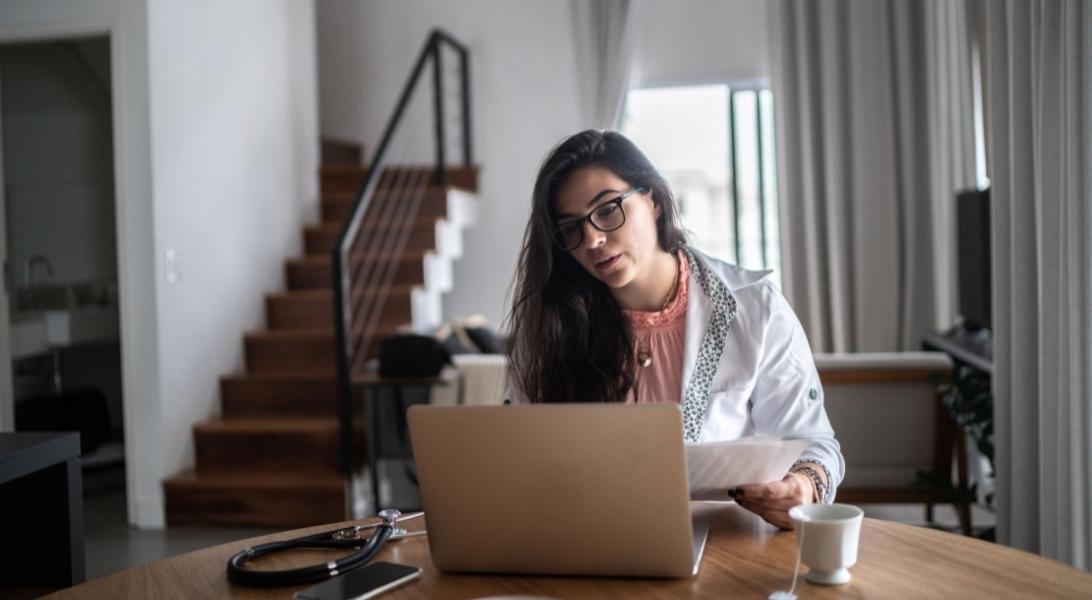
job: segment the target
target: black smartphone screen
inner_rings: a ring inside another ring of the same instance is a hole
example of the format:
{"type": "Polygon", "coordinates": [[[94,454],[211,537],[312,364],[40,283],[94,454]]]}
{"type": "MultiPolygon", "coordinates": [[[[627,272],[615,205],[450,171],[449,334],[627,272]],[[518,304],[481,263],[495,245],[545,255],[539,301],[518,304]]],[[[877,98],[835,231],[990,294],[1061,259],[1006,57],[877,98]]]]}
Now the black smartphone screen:
{"type": "Polygon", "coordinates": [[[371,598],[420,577],[421,568],[386,562],[375,562],[338,576],[296,593],[293,597],[298,600],[353,600],[371,598]]]}

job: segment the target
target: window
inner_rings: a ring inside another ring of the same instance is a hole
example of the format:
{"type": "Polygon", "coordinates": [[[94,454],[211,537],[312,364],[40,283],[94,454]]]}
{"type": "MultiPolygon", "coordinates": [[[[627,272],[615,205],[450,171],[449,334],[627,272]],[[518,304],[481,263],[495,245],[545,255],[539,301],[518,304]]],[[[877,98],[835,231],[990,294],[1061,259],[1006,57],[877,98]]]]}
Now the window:
{"type": "Polygon", "coordinates": [[[982,190],[989,188],[990,184],[987,159],[985,135],[985,110],[983,100],[984,95],[983,82],[981,70],[985,66],[978,38],[972,42],[972,93],[976,181],[977,189],[982,190]]]}
{"type": "Polygon", "coordinates": [[[679,203],[681,219],[696,246],[714,256],[750,269],[774,269],[774,280],[780,284],[780,251],[778,229],[772,95],[768,90],[717,85],[634,89],[628,95],[622,129],[648,156],[670,183],[679,203]]]}

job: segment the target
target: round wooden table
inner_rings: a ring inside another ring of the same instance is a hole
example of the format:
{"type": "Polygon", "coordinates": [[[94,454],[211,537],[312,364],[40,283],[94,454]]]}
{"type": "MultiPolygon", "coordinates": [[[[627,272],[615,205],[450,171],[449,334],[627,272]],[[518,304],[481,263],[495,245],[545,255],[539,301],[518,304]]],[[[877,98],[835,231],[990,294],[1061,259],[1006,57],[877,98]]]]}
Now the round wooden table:
{"type": "MultiPolygon", "coordinates": [[[[522,595],[568,598],[763,598],[775,590],[788,590],[795,557],[795,538],[792,532],[779,531],[734,504],[695,503],[694,515],[711,523],[711,532],[698,577],[680,580],[443,574],[430,565],[427,536],[413,537],[389,543],[378,559],[423,567],[422,578],[381,597],[385,598],[474,598],[503,595],[522,595]]],[[[1064,564],[1003,546],[935,530],[866,518],[862,526],[858,564],[851,568],[853,579],[847,585],[826,587],[807,583],[801,575],[796,592],[800,598],[1092,598],[1092,575],[1064,564]]],[[[287,588],[248,588],[228,583],[225,572],[226,560],[236,552],[256,544],[334,529],[348,524],[342,523],[291,531],[212,547],[137,567],[58,592],[55,598],[289,598],[303,586],[287,588]]],[[[255,568],[284,569],[316,563],[337,555],[323,551],[300,551],[267,557],[254,563],[255,568]]],[[[418,518],[411,529],[424,526],[418,518]]]]}

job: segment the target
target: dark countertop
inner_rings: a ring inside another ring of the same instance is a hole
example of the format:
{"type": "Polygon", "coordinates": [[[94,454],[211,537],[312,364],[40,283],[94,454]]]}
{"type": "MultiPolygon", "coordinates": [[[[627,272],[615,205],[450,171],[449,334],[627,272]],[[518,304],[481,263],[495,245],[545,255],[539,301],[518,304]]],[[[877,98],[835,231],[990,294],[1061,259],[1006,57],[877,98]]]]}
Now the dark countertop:
{"type": "Polygon", "coordinates": [[[4,483],[79,456],[80,452],[79,434],[75,432],[1,432],[0,437],[0,483],[4,483]]]}

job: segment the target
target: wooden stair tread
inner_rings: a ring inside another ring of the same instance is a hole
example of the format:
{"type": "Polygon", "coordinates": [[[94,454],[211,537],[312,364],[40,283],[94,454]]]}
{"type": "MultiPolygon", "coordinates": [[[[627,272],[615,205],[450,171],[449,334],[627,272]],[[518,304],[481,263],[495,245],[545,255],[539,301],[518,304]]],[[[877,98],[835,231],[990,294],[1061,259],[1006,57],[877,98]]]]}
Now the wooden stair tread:
{"type": "Polygon", "coordinates": [[[277,471],[255,472],[246,471],[214,472],[187,470],[163,481],[166,518],[168,526],[253,526],[286,529],[345,519],[349,513],[347,502],[348,480],[336,471],[286,473],[277,471]]]}
{"type": "Polygon", "coordinates": [[[266,488],[280,488],[293,489],[300,488],[338,490],[343,489],[346,480],[343,476],[320,473],[309,474],[303,473],[294,473],[284,474],[257,472],[250,474],[224,473],[198,473],[193,468],[178,473],[163,481],[165,487],[178,489],[185,488],[234,488],[243,489],[259,487],[266,488]]]}
{"type": "Polygon", "coordinates": [[[333,136],[323,135],[320,138],[320,143],[343,147],[355,150],[362,150],[364,146],[360,143],[355,141],[333,136]]]}
{"type": "MultiPolygon", "coordinates": [[[[255,380],[274,383],[279,382],[312,381],[322,383],[336,381],[336,374],[329,371],[315,370],[285,371],[283,370],[274,372],[240,373],[222,376],[221,379],[235,381],[255,380]]],[[[354,379],[367,380],[371,375],[362,374],[354,376],[354,379]]]]}
{"type": "Polygon", "coordinates": [[[305,381],[320,382],[324,383],[336,380],[336,375],[328,371],[301,370],[297,371],[284,370],[273,372],[241,373],[222,376],[222,380],[237,381],[288,382],[305,381]]]}
{"type": "MultiPolygon", "coordinates": [[[[393,196],[404,196],[408,195],[408,191],[417,191],[423,189],[426,193],[430,193],[444,195],[451,190],[468,191],[456,186],[449,184],[445,186],[441,186],[436,184],[429,183],[422,185],[418,185],[413,187],[405,186],[396,191],[391,188],[378,188],[374,194],[374,198],[383,199],[393,196]]],[[[359,191],[355,190],[352,191],[326,191],[321,194],[321,201],[338,201],[338,202],[355,200],[359,191]]]]}
{"type": "MultiPolygon", "coordinates": [[[[320,174],[353,175],[363,176],[368,172],[369,168],[362,165],[354,165],[337,163],[320,165],[320,174]]],[[[479,167],[475,165],[469,166],[448,166],[448,173],[478,173],[479,167]]],[[[432,172],[434,169],[430,167],[407,167],[397,166],[395,167],[387,167],[388,170],[395,170],[406,169],[420,172],[427,171],[432,172]]]]}
{"type": "MultiPolygon", "coordinates": [[[[220,379],[221,399],[221,419],[252,418],[257,419],[299,417],[327,417],[336,419],[340,411],[336,372],[332,369],[325,372],[313,372],[293,374],[276,371],[224,377],[220,379]]],[[[350,408],[355,413],[363,413],[363,391],[358,388],[353,390],[353,398],[350,408]]]]}
{"type": "MultiPolygon", "coordinates": [[[[282,300],[312,300],[316,301],[323,300],[333,301],[333,290],[329,288],[316,288],[314,289],[288,290],[283,292],[270,293],[267,297],[271,299],[282,300]]],[[[396,284],[391,286],[388,292],[389,296],[407,296],[411,294],[415,288],[420,286],[405,284],[396,284]]]]}
{"type": "MultiPolygon", "coordinates": [[[[331,323],[331,327],[318,329],[270,329],[252,332],[244,336],[244,352],[247,372],[278,372],[299,370],[335,372],[337,363],[335,333],[331,323]]],[[[361,349],[368,358],[377,356],[379,345],[385,337],[398,331],[403,325],[397,322],[380,323],[372,330],[367,347],[361,349]]],[[[363,330],[352,334],[354,348],[362,345],[363,330]]]]}
{"type": "MultiPolygon", "coordinates": [[[[322,329],[332,329],[336,323],[334,305],[334,291],[329,287],[287,291],[268,295],[266,301],[267,329],[278,331],[298,331],[322,329]]],[[[351,305],[357,308],[366,297],[372,303],[382,300],[378,319],[380,323],[412,323],[412,301],[414,290],[417,286],[413,284],[396,284],[391,287],[381,300],[375,293],[368,293],[363,289],[359,289],[351,295],[351,305]]]]}
{"type": "MultiPolygon", "coordinates": [[[[386,273],[392,277],[391,285],[422,285],[425,281],[425,257],[433,253],[433,250],[414,249],[407,247],[403,252],[392,260],[381,260],[381,257],[373,255],[355,256],[350,259],[349,267],[357,271],[364,270],[379,272],[378,266],[391,265],[391,270],[386,273]]],[[[328,254],[313,254],[287,260],[285,264],[286,281],[290,290],[315,289],[329,289],[334,278],[332,270],[332,257],[328,254]]]]}
{"type": "MultiPolygon", "coordinates": [[[[329,164],[320,166],[320,189],[324,195],[331,192],[341,194],[358,193],[370,168],[361,165],[341,164],[329,164]]],[[[416,181],[425,183],[433,187],[438,187],[439,182],[434,168],[416,166],[390,166],[385,168],[378,184],[379,190],[388,189],[397,182],[396,179],[411,178],[416,181]]],[[[480,181],[480,171],[477,166],[460,166],[447,168],[447,187],[466,190],[472,192],[478,188],[480,181]]]]}
{"type": "MultiPolygon", "coordinates": [[[[312,341],[328,339],[333,340],[335,334],[334,329],[330,328],[296,329],[281,330],[269,329],[255,331],[244,334],[247,340],[262,341],[283,341],[295,339],[299,340],[312,341]]],[[[374,335],[378,336],[393,333],[399,330],[404,325],[399,323],[379,323],[375,329],[374,335]]]]}
{"type": "MultiPolygon", "coordinates": [[[[407,230],[414,232],[422,232],[435,229],[438,222],[443,221],[444,217],[437,215],[421,215],[416,219],[407,223],[403,219],[391,218],[372,219],[368,218],[361,223],[361,230],[365,232],[387,231],[392,229],[407,230]]],[[[339,235],[343,227],[343,223],[331,221],[321,221],[321,222],[304,226],[304,236],[320,236],[335,240],[335,236],[339,235]]],[[[322,252],[327,255],[330,252],[322,252]]]]}
{"type": "MultiPolygon", "coordinates": [[[[204,422],[193,426],[196,465],[195,469],[199,477],[209,474],[234,473],[247,475],[257,473],[325,473],[331,475],[339,475],[341,437],[339,422],[336,416],[328,412],[329,416],[316,418],[303,415],[294,417],[272,414],[258,416],[244,415],[204,422]]],[[[364,456],[364,427],[362,418],[353,418],[355,452],[362,461],[364,456]]]]}
{"type": "Polygon", "coordinates": [[[318,289],[288,290],[267,294],[267,298],[284,299],[332,299],[334,292],[330,289],[323,289],[318,289]]]}
{"type": "MultiPolygon", "coordinates": [[[[332,260],[331,256],[327,254],[319,254],[317,255],[305,255],[301,257],[292,258],[287,261],[290,265],[309,266],[329,266],[332,260]]],[[[422,250],[406,249],[398,258],[398,260],[418,260],[422,259],[427,255],[435,252],[431,250],[422,250]]],[[[375,253],[369,253],[359,257],[352,257],[356,260],[374,260],[382,256],[375,253]]]]}
{"type": "Polygon", "coordinates": [[[194,424],[194,433],[220,434],[265,432],[276,433],[283,432],[306,433],[327,433],[339,431],[339,424],[336,418],[317,417],[307,418],[303,417],[281,418],[272,417],[264,418],[237,418],[219,419],[194,424]]]}
{"type": "Polygon", "coordinates": [[[343,164],[358,165],[362,162],[363,152],[363,146],[357,143],[328,137],[324,137],[320,139],[320,154],[322,164],[343,164]]]}
{"type": "MultiPolygon", "coordinates": [[[[328,222],[318,222],[320,223],[311,224],[304,226],[305,232],[312,232],[328,234],[333,234],[340,233],[344,225],[342,223],[328,222]]],[[[366,219],[362,224],[363,229],[367,230],[372,229],[384,229],[403,224],[401,219],[384,218],[382,219],[366,219]]],[[[435,227],[436,223],[442,220],[442,217],[426,215],[415,220],[409,224],[415,228],[435,227]]]]}
{"type": "MultiPolygon", "coordinates": [[[[372,195],[366,219],[371,220],[400,221],[412,216],[414,220],[433,220],[445,217],[448,200],[451,192],[456,191],[467,193],[475,192],[451,185],[443,186],[425,185],[417,187],[407,187],[399,189],[387,188],[380,188],[372,195]],[[420,204],[415,215],[402,214],[397,207],[416,199],[420,204]]],[[[337,208],[347,214],[357,201],[357,190],[325,189],[320,194],[320,207],[337,208]]],[[[322,222],[331,222],[328,218],[322,222]]]]}
{"type": "MultiPolygon", "coordinates": [[[[389,232],[405,237],[406,249],[434,249],[437,245],[437,223],[443,218],[436,213],[429,215],[418,215],[418,218],[408,223],[390,219],[365,219],[358,236],[366,236],[383,235],[389,232]]],[[[304,255],[330,255],[340,238],[343,219],[337,219],[338,214],[344,215],[346,211],[333,211],[327,210],[321,225],[305,227],[303,234],[304,248],[304,255]]]]}
{"type": "Polygon", "coordinates": [[[332,339],[334,335],[334,330],[331,326],[330,328],[317,328],[286,330],[272,330],[266,329],[245,333],[245,338],[258,340],[265,339],[275,340],[296,339],[308,339],[306,340],[328,338],[332,339]]]}

